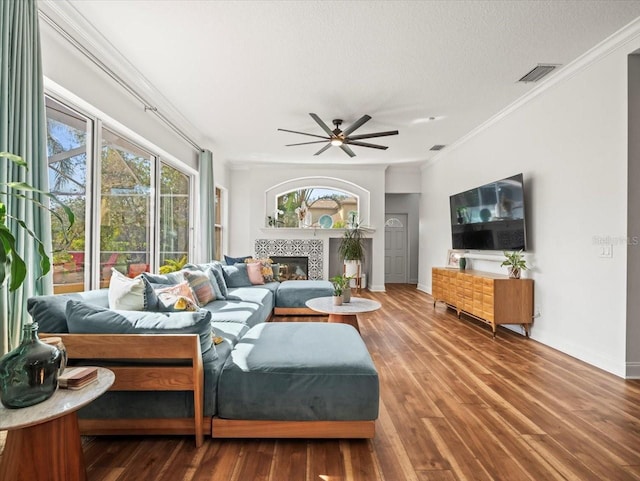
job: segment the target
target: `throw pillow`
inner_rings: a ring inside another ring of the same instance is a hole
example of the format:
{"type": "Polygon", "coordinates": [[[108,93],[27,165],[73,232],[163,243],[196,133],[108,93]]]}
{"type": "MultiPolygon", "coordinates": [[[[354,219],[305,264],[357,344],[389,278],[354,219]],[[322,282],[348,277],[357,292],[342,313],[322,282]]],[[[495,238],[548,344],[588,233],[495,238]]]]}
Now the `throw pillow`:
{"type": "Polygon", "coordinates": [[[254,285],[265,284],[264,278],[262,274],[262,267],[261,263],[257,262],[247,263],[247,271],[250,282],[254,285]]]}
{"type": "Polygon", "coordinates": [[[273,282],[274,278],[272,266],[273,261],[269,258],[261,258],[257,259],[253,258],[247,258],[244,262],[248,264],[254,263],[258,263],[262,266],[261,270],[264,282],[263,283],[269,282],[273,282]]]}
{"type": "Polygon", "coordinates": [[[184,281],[179,284],[165,287],[155,290],[155,294],[158,299],[158,310],[163,311],[175,311],[184,310],[188,311],[197,310],[198,304],[187,281],[184,281]],[[184,309],[180,309],[181,303],[176,307],[175,305],[179,299],[184,299],[188,302],[184,309]]]}
{"type": "Polygon", "coordinates": [[[109,306],[112,309],[132,310],[137,311],[145,310],[147,306],[145,294],[146,288],[144,281],[140,277],[131,279],[122,274],[113,267],[108,294],[109,306]]]}
{"type": "Polygon", "coordinates": [[[113,310],[73,300],[69,300],[66,307],[66,315],[70,333],[113,334],[198,334],[203,354],[213,348],[216,359],[218,357],[212,342],[211,313],[203,309],[196,312],[156,312],[113,310]]]}
{"type": "Polygon", "coordinates": [[[247,265],[243,263],[238,263],[231,266],[223,266],[223,274],[226,286],[229,288],[240,287],[247,287],[252,285],[247,272],[247,265]]]}
{"type": "Polygon", "coordinates": [[[217,299],[216,298],[214,290],[207,273],[198,271],[184,270],[183,274],[191,289],[192,290],[199,305],[201,307],[217,299]]]}
{"type": "Polygon", "coordinates": [[[231,266],[238,263],[244,263],[245,259],[247,259],[251,257],[251,256],[236,257],[232,257],[225,255],[224,254],[225,262],[228,266],[231,266]]]}

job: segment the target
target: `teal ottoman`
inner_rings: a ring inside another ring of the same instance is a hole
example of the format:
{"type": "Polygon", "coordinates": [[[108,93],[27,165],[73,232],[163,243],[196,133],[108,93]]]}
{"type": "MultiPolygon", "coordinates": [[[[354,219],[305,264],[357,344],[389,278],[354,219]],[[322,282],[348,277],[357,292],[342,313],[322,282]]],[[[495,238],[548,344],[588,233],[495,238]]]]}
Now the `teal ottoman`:
{"type": "Polygon", "coordinates": [[[250,329],[235,346],[222,369],[218,385],[218,417],[235,420],[316,421],[373,421],[378,417],[379,399],[379,384],[377,371],[362,339],[354,328],[345,324],[330,324],[318,322],[263,323],[250,329]]]}
{"type": "Polygon", "coordinates": [[[276,298],[274,312],[275,315],[325,315],[306,307],[306,301],[313,298],[333,296],[333,286],[331,282],[318,280],[294,280],[281,282],[276,292],[276,298]]]}

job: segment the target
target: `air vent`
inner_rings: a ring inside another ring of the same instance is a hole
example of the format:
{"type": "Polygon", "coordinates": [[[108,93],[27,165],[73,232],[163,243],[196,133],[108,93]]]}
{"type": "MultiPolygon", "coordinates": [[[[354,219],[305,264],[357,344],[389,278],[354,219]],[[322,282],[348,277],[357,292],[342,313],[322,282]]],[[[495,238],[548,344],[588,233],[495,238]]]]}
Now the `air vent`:
{"type": "Polygon", "coordinates": [[[433,151],[439,151],[446,147],[445,145],[439,144],[435,144],[428,150],[433,151]]]}
{"type": "Polygon", "coordinates": [[[536,82],[543,78],[557,68],[560,65],[548,64],[539,64],[521,78],[517,81],[526,83],[531,82],[536,82]]]}

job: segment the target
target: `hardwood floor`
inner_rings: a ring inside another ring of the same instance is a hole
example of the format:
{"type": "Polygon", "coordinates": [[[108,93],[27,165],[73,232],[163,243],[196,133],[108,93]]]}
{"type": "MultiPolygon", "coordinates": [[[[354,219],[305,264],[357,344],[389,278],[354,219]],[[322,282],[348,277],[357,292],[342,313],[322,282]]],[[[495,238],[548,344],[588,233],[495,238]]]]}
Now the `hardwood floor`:
{"type": "MultiPolygon", "coordinates": [[[[454,312],[439,304],[433,309],[431,297],[407,285],[387,285],[387,293],[361,293],[382,303],[382,310],[358,316],[361,333],[379,371],[381,383],[381,403],[376,435],[373,440],[238,440],[205,440],[204,447],[196,449],[192,437],[87,437],[83,440],[90,481],[160,480],[253,481],[449,481],[640,480],[640,381],[625,381],[502,328],[494,341],[488,327],[468,318],[458,319],[454,312]]],[[[273,320],[316,320],[320,319],[287,317],[273,320]]]]}

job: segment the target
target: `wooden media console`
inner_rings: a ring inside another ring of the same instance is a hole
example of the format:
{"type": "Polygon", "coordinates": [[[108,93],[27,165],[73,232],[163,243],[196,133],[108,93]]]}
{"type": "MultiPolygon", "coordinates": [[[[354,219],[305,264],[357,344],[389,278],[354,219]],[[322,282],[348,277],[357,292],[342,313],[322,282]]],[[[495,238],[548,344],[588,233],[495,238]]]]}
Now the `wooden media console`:
{"type": "Polygon", "coordinates": [[[464,313],[490,325],[495,338],[496,326],[504,324],[520,324],[523,328],[526,336],[529,337],[529,328],[533,320],[533,279],[511,279],[504,275],[490,273],[471,270],[461,271],[456,269],[438,268],[432,268],[432,292],[434,308],[437,301],[441,301],[456,310],[459,318],[464,313]]]}

